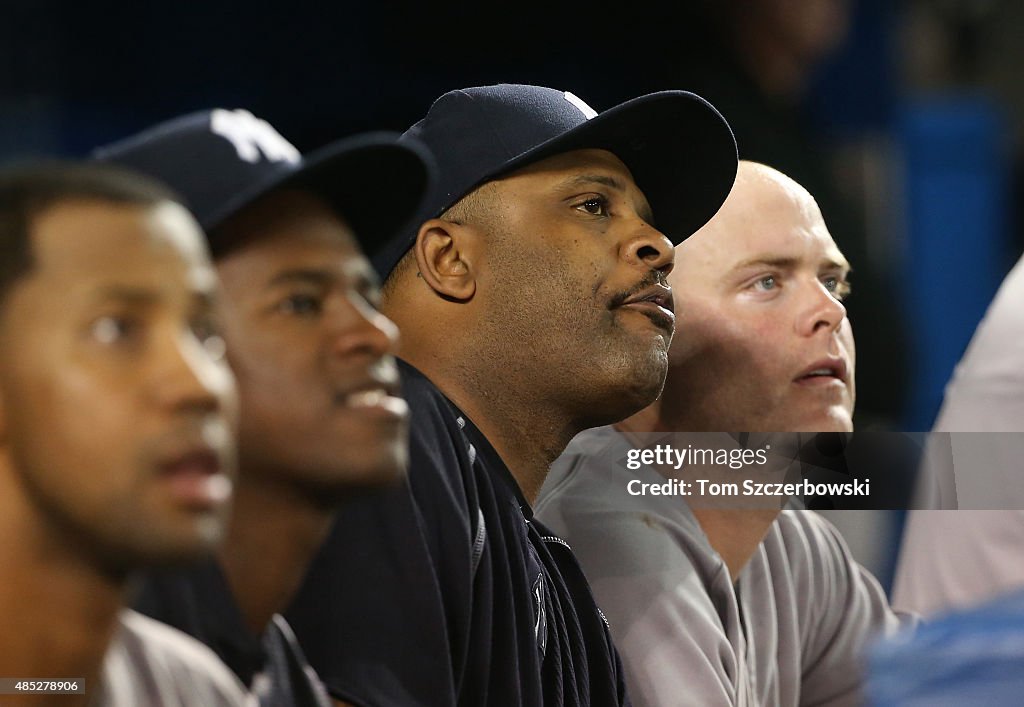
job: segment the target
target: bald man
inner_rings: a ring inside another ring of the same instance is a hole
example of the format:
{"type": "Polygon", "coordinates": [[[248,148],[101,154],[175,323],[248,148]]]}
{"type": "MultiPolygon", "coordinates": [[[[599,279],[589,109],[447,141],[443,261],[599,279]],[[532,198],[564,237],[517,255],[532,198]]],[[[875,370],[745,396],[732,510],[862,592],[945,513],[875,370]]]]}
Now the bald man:
{"type": "Polygon", "coordinates": [[[812,195],[788,177],[763,165],[741,161],[737,180],[724,206],[710,223],[676,248],[676,269],[668,276],[676,294],[678,332],[671,345],[669,374],[661,399],[620,424],[582,432],[554,465],[537,505],[537,515],[572,545],[608,618],[625,666],[627,683],[635,705],[843,705],[859,703],[861,652],[874,633],[894,631],[899,624],[876,580],[854,562],[838,533],[816,513],[767,508],[704,507],[678,496],[634,495],[637,483],[665,484],[665,477],[654,466],[622,463],[654,433],[674,432],[673,444],[700,446],[708,437],[678,433],[851,431],[854,402],[854,340],[843,303],[850,266],[830,236],[812,195]]]}

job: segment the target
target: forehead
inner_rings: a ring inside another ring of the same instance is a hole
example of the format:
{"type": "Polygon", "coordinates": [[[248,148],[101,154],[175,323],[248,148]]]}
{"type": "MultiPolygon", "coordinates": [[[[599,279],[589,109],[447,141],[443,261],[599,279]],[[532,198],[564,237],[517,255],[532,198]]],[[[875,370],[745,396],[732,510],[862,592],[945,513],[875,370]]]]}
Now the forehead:
{"type": "Polygon", "coordinates": [[[622,194],[635,204],[637,211],[650,219],[650,208],[646,198],[636,183],[628,167],[612,152],[601,149],[581,149],[558,154],[530,164],[494,181],[508,191],[526,194],[535,193],[549,193],[555,190],[567,191],[603,188],[622,194]]]}
{"type": "Polygon", "coordinates": [[[802,266],[816,268],[832,264],[848,268],[848,263],[829,233],[816,202],[803,188],[790,180],[742,173],[724,206],[711,222],[677,247],[677,270],[691,275],[702,272],[709,276],[719,276],[752,261],[792,261],[802,266]]]}
{"type": "Polygon", "coordinates": [[[612,152],[601,149],[582,149],[557,154],[537,161],[515,171],[510,176],[550,173],[567,172],[584,169],[595,169],[606,170],[627,177],[629,182],[633,183],[632,175],[627,166],[612,152]]]}
{"type": "Polygon", "coordinates": [[[223,273],[239,273],[246,270],[252,277],[258,277],[261,271],[273,272],[282,268],[314,264],[346,269],[369,267],[348,226],[324,201],[312,195],[297,190],[284,190],[268,195],[242,211],[223,227],[224,232],[218,232],[240,243],[217,261],[218,269],[223,273]]]}
{"type": "Polygon", "coordinates": [[[136,205],[87,200],[60,202],[37,216],[31,226],[33,265],[32,274],[43,278],[60,280],[64,289],[103,280],[132,278],[155,285],[169,277],[186,277],[192,287],[210,288],[213,283],[204,241],[194,221],[183,208],[170,202],[153,205],[136,205]]]}
{"type": "Polygon", "coordinates": [[[579,176],[593,175],[606,177],[614,180],[625,189],[639,191],[630,171],[624,163],[613,153],[603,149],[583,149],[558,154],[527,165],[495,181],[519,184],[555,182],[579,176]]]}

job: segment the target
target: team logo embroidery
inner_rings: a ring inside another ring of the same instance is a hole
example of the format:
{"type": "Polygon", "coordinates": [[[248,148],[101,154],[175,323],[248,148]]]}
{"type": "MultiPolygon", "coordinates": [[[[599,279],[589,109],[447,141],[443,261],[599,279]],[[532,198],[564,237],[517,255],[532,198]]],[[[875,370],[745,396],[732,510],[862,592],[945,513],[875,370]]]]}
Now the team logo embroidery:
{"type": "Polygon", "coordinates": [[[271,162],[285,162],[296,163],[300,161],[301,156],[299,151],[273,128],[270,124],[247,111],[239,109],[231,111],[216,108],[211,115],[210,128],[212,132],[230,141],[235,148],[240,159],[254,164],[260,161],[261,156],[271,162]]]}
{"type": "Polygon", "coordinates": [[[597,112],[581,99],[573,93],[566,91],[563,95],[565,99],[579,110],[588,121],[597,115],[597,112]]]}

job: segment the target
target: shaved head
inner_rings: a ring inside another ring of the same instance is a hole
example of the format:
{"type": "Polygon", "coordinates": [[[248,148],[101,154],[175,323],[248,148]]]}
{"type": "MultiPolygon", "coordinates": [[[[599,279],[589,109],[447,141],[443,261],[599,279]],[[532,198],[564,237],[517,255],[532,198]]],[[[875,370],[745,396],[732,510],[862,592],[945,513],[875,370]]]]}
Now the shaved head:
{"type": "Polygon", "coordinates": [[[715,274],[708,267],[714,259],[723,257],[723,251],[741,250],[743,256],[732,263],[737,266],[762,258],[771,259],[772,243],[765,241],[764,234],[771,229],[788,229],[786,240],[795,242],[819,238],[827,241],[826,249],[835,262],[849,270],[849,265],[829,235],[816,201],[805,188],[778,170],[756,162],[741,161],[732,191],[721,209],[711,221],[677,248],[677,253],[686,259],[685,267],[678,267],[668,278],[673,285],[685,289],[691,276],[710,277],[715,274]]]}
{"type": "Polygon", "coordinates": [[[823,431],[852,429],[854,394],[854,342],[842,300],[848,293],[849,263],[831,238],[815,200],[803,187],[785,175],[762,164],[741,161],[735,185],[723,207],[709,223],[676,248],[676,266],[668,279],[674,290],[679,321],[671,350],[669,379],[661,403],[666,422],[681,431],[823,431]]]}

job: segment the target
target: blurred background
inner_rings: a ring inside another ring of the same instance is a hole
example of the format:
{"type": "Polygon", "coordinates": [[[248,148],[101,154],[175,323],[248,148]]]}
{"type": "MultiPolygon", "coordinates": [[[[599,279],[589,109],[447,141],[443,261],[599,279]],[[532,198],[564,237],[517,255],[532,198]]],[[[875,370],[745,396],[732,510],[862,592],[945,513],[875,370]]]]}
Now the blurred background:
{"type": "MultiPolygon", "coordinates": [[[[0,32],[0,161],[35,156],[82,156],[96,146],[184,112],[211,107],[246,108],[269,121],[304,151],[364,129],[404,129],[424,114],[434,98],[452,88],[504,81],[536,83],[574,92],[599,110],[649,91],[667,88],[693,89],[716,105],[735,128],[741,157],[765,162],[793,176],[816,196],[833,235],[854,266],[854,293],[848,304],[858,347],[858,429],[929,430],[941,401],[942,390],[999,283],[1024,248],[1024,216],[1019,207],[1024,88],[1016,73],[1024,61],[1024,3],[1002,0],[686,0],[674,3],[629,2],[613,10],[555,2],[419,4],[270,2],[83,3],[72,0],[5,1],[0,32]]],[[[885,558],[874,566],[885,578],[885,558]]]]}

